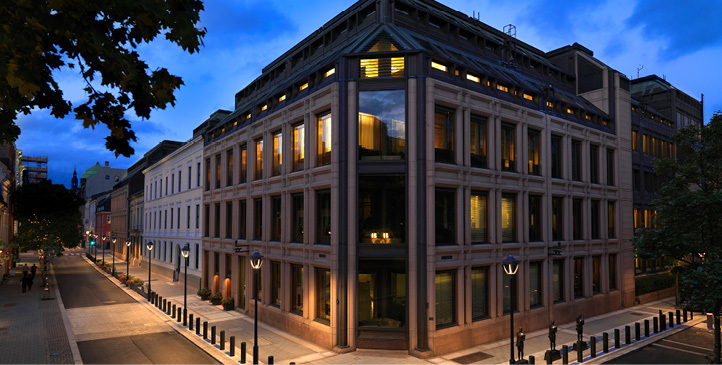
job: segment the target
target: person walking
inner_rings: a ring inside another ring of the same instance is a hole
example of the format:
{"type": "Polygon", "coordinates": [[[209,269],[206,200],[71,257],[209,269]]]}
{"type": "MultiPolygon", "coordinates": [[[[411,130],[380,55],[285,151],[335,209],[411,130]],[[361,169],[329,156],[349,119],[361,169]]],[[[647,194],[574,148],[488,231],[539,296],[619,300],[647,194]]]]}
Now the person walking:
{"type": "Polygon", "coordinates": [[[37,266],[34,264],[33,264],[30,269],[30,276],[34,278],[36,274],[37,266]]]}
{"type": "Polygon", "coordinates": [[[26,279],[27,286],[27,290],[30,291],[32,287],[33,283],[34,275],[29,275],[31,276],[27,276],[27,281],[26,279]]]}
{"type": "Polygon", "coordinates": [[[27,271],[23,271],[23,276],[21,279],[21,284],[22,292],[25,293],[27,289],[28,278],[27,271]]]}

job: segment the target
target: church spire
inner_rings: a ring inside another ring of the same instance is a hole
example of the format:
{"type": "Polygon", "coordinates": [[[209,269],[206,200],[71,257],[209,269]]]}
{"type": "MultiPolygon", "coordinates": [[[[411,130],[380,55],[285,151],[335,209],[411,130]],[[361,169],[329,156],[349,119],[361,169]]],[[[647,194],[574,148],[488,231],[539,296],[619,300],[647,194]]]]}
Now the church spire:
{"type": "Polygon", "coordinates": [[[78,181],[76,169],[76,167],[74,164],[73,178],[72,176],[71,183],[71,191],[72,191],[76,192],[78,189],[78,181]]]}

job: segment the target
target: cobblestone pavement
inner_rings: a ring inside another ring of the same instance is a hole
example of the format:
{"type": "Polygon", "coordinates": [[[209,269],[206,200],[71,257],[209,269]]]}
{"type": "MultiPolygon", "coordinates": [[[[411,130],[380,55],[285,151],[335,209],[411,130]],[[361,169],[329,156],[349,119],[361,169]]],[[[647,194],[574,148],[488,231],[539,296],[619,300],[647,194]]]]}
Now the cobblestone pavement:
{"type": "Polygon", "coordinates": [[[43,298],[55,296],[53,290],[45,291],[42,285],[42,274],[36,253],[21,253],[19,266],[37,264],[38,269],[32,290],[22,294],[20,281],[22,274],[22,268],[18,268],[14,277],[10,277],[0,284],[0,346],[2,350],[0,356],[0,363],[31,363],[72,364],[74,361],[57,298],[47,300],[43,298]]]}

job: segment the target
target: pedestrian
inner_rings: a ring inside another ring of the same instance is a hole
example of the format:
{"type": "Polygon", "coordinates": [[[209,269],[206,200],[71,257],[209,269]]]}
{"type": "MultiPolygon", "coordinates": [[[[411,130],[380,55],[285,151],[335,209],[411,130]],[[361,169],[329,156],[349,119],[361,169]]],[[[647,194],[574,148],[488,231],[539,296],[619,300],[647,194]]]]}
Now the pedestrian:
{"type": "Polygon", "coordinates": [[[37,266],[34,264],[33,264],[30,269],[30,275],[34,278],[36,274],[37,266]]]}
{"type": "Polygon", "coordinates": [[[30,291],[32,287],[33,283],[34,277],[33,275],[29,275],[27,278],[27,290],[30,291]]]}
{"type": "Polygon", "coordinates": [[[21,282],[22,292],[25,293],[27,289],[27,284],[28,280],[27,271],[23,271],[23,277],[21,278],[21,282]]]}

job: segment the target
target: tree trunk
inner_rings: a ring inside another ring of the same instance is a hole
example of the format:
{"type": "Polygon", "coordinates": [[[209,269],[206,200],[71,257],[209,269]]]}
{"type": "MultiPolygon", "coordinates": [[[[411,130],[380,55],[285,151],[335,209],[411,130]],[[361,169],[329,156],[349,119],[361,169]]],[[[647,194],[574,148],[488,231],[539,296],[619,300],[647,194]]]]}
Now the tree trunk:
{"type": "Polygon", "coordinates": [[[678,286],[679,278],[679,272],[675,270],[675,306],[679,306],[679,284],[678,286]]]}
{"type": "Polygon", "coordinates": [[[721,341],[720,318],[720,306],[717,306],[714,313],[714,364],[721,364],[721,341]]]}

